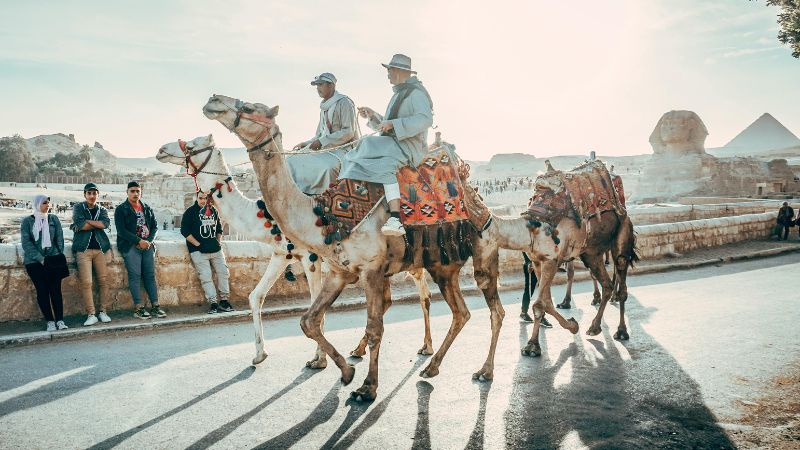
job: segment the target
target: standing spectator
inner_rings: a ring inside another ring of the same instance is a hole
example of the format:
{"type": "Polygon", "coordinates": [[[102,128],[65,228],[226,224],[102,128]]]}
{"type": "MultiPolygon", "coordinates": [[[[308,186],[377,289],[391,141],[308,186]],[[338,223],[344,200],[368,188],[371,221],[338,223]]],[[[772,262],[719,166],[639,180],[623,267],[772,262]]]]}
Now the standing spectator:
{"type": "Polygon", "coordinates": [[[781,231],[783,231],[783,241],[788,239],[789,230],[792,225],[792,221],[794,217],[794,210],[788,204],[788,202],[783,202],[782,206],[779,210],[777,218],[778,232],[778,238],[781,239],[781,231]]]}
{"type": "Polygon", "coordinates": [[[73,204],[72,217],[73,223],[70,228],[74,231],[72,250],[77,262],[81,293],[86,311],[87,318],[83,325],[90,326],[100,321],[107,324],[111,320],[106,311],[110,308],[110,298],[108,280],[108,259],[111,246],[108,236],[105,231],[110,225],[107,209],[97,203],[99,191],[96,185],[90,182],[84,186],[84,193],[85,201],[73,204]],[[97,282],[100,288],[100,309],[96,316],[92,287],[92,271],[93,267],[97,277],[97,282]]]}
{"type": "Polygon", "coordinates": [[[234,311],[229,302],[229,272],[224,253],[221,248],[220,242],[222,235],[222,229],[217,210],[209,204],[205,193],[199,192],[196,195],[196,202],[184,212],[181,223],[181,234],[185,237],[190,257],[196,269],[202,285],[206,299],[210,304],[209,314],[234,311]],[[216,274],[219,287],[219,295],[212,279],[212,266],[216,274]]]}
{"type": "Polygon", "coordinates": [[[37,195],[34,200],[33,214],[23,219],[21,225],[21,242],[24,253],[24,266],[35,287],[38,304],[46,321],[46,331],[53,331],[67,329],[67,325],[63,322],[63,299],[61,289],[61,283],[64,276],[63,271],[67,270],[63,256],[64,239],[60,221],[56,215],[48,214],[49,204],[49,197],[42,195],[37,195]],[[59,255],[62,255],[63,266],[53,264],[59,255]]]}
{"type": "Polygon", "coordinates": [[[139,184],[135,181],[130,181],[127,186],[127,200],[117,207],[115,211],[115,225],[117,232],[117,246],[119,251],[123,256],[128,276],[129,287],[134,303],[134,317],[142,319],[149,319],[153,315],[160,318],[166,317],[166,313],[160,308],[158,301],[158,290],[155,275],[155,248],[153,243],[157,230],[157,221],[151,208],[140,200],[142,192],[139,184]],[[151,304],[150,314],[142,304],[140,288],[142,279],[151,304]]]}

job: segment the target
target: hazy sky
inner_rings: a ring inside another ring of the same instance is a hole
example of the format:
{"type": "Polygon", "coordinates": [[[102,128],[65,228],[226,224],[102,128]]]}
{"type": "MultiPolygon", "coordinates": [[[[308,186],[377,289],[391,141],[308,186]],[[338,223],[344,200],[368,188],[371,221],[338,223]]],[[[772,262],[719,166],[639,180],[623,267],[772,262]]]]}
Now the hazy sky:
{"type": "Polygon", "coordinates": [[[75,133],[78,143],[100,142],[119,157],[151,156],[166,142],[213,133],[220,146],[239,147],[241,143],[218,123],[205,119],[200,110],[212,92],[282,107],[278,117],[287,147],[310,137],[316,127],[319,99],[309,81],[323,70],[333,72],[339,79],[338,89],[360,104],[383,112],[391,94],[385,70],[379,65],[397,52],[408,54],[435,103],[434,123],[466,159],[487,160],[496,152],[523,152],[542,156],[586,153],[591,149],[609,155],[649,153],[648,137],[662,113],[676,108],[697,111],[710,131],[706,147],[722,146],[765,111],[800,136],[800,62],[777,43],[776,8],[745,0],[459,1],[356,2],[352,1],[33,1],[1,2],[0,90],[7,105],[0,112],[0,136],[19,134],[25,137],[58,132],[75,133]]]}

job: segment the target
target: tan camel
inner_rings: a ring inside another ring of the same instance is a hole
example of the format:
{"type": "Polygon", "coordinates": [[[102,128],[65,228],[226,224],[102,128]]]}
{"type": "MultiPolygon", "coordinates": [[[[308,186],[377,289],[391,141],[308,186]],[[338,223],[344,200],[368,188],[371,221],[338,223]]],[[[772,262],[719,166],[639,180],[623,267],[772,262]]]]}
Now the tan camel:
{"type": "MultiPolygon", "coordinates": [[[[312,303],[321,290],[322,282],[321,259],[317,258],[311,262],[311,252],[292,243],[292,250],[289,252],[289,240],[283,239],[277,242],[270,228],[265,227],[265,219],[257,217],[260,210],[256,201],[247,198],[239,189],[222,154],[216,147],[212,135],[198,137],[190,141],[179,141],[166,144],[159,149],[156,158],[162,162],[188,167],[188,172],[195,173],[198,186],[203,192],[209,193],[221,187],[223,192],[215,194],[214,202],[221,216],[232,229],[250,239],[264,243],[271,249],[273,253],[265,272],[257,285],[249,295],[249,302],[253,316],[255,335],[256,355],[253,360],[253,365],[257,365],[266,359],[267,355],[265,348],[262,319],[260,312],[267,294],[272,287],[285,272],[286,267],[295,260],[299,260],[306,273],[312,303]]],[[[410,273],[417,286],[425,319],[425,339],[419,354],[433,354],[429,323],[430,292],[421,269],[410,273]]],[[[327,357],[318,345],[314,357],[305,364],[312,369],[324,369],[327,365],[327,357]]]]}
{"type": "MultiPolygon", "coordinates": [[[[537,356],[541,354],[538,338],[541,319],[546,312],[555,318],[560,325],[573,333],[577,333],[579,327],[574,319],[565,319],[553,305],[550,289],[554,277],[560,264],[580,258],[603,288],[600,307],[586,334],[595,336],[601,332],[600,326],[605,307],[612,293],[612,283],[605,269],[603,258],[606,252],[610,251],[614,260],[617,291],[616,296],[620,306],[620,323],[614,338],[625,340],[629,338],[624,317],[624,303],[627,298],[626,277],[628,265],[639,259],[635,252],[635,238],[632,224],[627,216],[620,219],[612,211],[593,219],[592,232],[590,236],[571,219],[562,219],[554,231],[549,224],[543,223],[540,228],[529,229],[525,218],[510,219],[492,215],[488,227],[483,233],[480,245],[474,245],[476,255],[481,249],[482,257],[473,256],[477,281],[480,276],[479,287],[495,286],[498,275],[498,247],[528,252],[536,268],[539,281],[539,296],[532,306],[535,320],[531,339],[523,349],[523,354],[537,356]],[[560,241],[558,245],[548,236],[558,235],[560,241]]],[[[465,190],[467,202],[470,208],[485,209],[474,187],[468,186],[465,190]]]]}
{"type": "MultiPolygon", "coordinates": [[[[325,311],[334,302],[346,285],[362,278],[364,282],[368,316],[366,332],[370,351],[369,371],[363,385],[351,394],[354,398],[367,401],[376,399],[378,383],[378,362],[383,329],[383,314],[392,302],[388,275],[415,268],[404,262],[405,242],[402,237],[386,237],[379,230],[388,217],[387,209],[379,207],[354,230],[348,239],[327,245],[315,223],[317,218],[313,212],[313,200],[302,193],[293,182],[284,162],[280,131],[274,121],[279,108],[243,102],[229,97],[213,95],[203,109],[205,116],[217,121],[236,134],[247,148],[262,190],[269,199],[269,208],[285,235],[297,244],[325,258],[331,269],[319,294],[309,310],[301,319],[301,326],[305,334],[316,341],[340,369],[342,382],[349,385],[356,371],[323,335],[320,326],[325,311]]],[[[451,325],[441,346],[421,373],[425,378],[435,376],[448,349],[470,316],[459,287],[458,276],[462,264],[453,263],[446,265],[435,263],[425,268],[433,277],[453,314],[451,325]]]]}

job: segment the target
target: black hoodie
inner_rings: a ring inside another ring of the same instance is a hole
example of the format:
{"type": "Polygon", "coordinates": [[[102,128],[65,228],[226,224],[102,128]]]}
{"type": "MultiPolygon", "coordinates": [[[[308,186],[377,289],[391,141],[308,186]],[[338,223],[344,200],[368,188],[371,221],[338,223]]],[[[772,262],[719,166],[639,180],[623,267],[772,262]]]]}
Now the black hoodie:
{"type": "Polygon", "coordinates": [[[181,223],[181,234],[185,237],[191,235],[200,242],[200,246],[194,246],[187,239],[186,243],[189,252],[214,253],[221,250],[220,242],[217,239],[217,235],[222,233],[222,228],[217,211],[214,207],[209,207],[210,213],[207,212],[206,208],[201,208],[196,202],[184,212],[181,223]]]}

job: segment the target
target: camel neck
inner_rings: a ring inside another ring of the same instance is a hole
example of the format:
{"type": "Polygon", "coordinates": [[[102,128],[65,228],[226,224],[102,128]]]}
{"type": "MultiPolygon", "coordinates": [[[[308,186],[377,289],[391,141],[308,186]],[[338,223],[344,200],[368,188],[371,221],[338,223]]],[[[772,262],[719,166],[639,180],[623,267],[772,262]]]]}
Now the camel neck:
{"type": "Polygon", "coordinates": [[[530,251],[533,243],[533,237],[527,227],[527,220],[522,217],[505,217],[492,215],[492,223],[489,229],[493,229],[492,234],[499,248],[523,251],[530,251]]]}
{"type": "MultiPolygon", "coordinates": [[[[210,187],[214,187],[217,182],[222,182],[221,191],[221,196],[217,193],[214,194],[214,205],[222,218],[228,223],[232,231],[243,236],[248,239],[259,240],[263,239],[264,220],[256,216],[259,210],[254,200],[249,200],[238,187],[235,181],[231,181],[226,185],[223,180],[217,180],[206,175],[202,181],[205,190],[210,192],[210,187]],[[227,191],[230,184],[231,192],[227,191]]],[[[198,176],[198,182],[201,182],[200,178],[202,175],[198,176]]]]}
{"type": "Polygon", "coordinates": [[[329,253],[328,246],[324,244],[322,234],[315,224],[317,218],[313,212],[313,203],[312,198],[304,194],[297,186],[290,174],[284,159],[281,141],[279,136],[263,150],[249,151],[248,155],[255,171],[261,190],[265,195],[264,199],[270,213],[275,219],[283,233],[294,243],[321,255],[329,253]],[[269,150],[279,152],[270,155],[269,150]]]}

